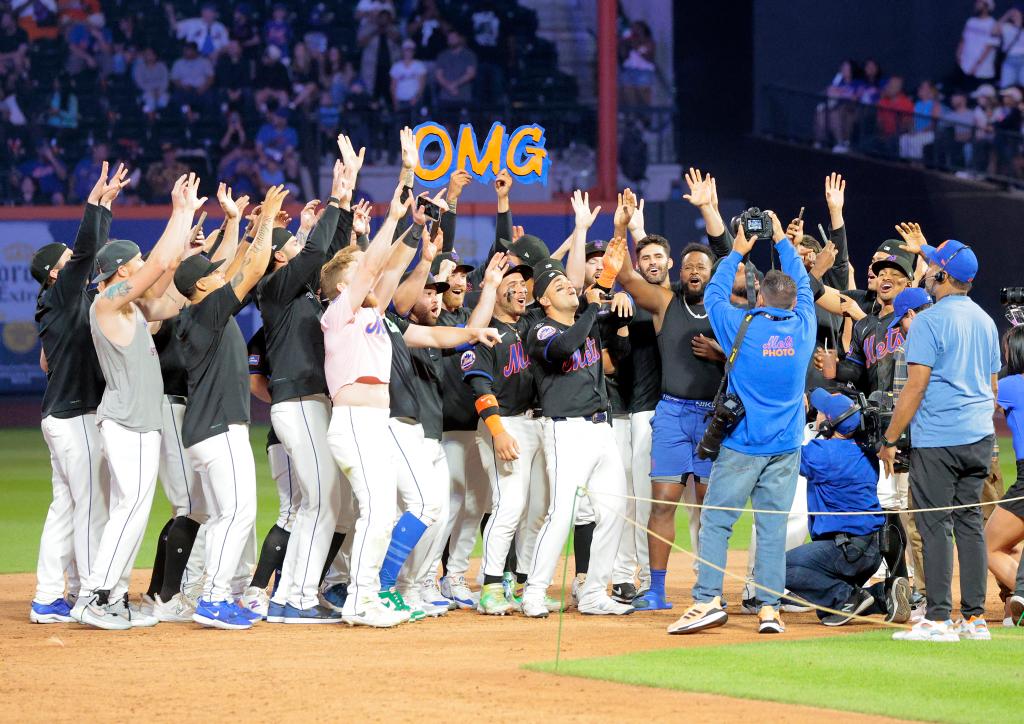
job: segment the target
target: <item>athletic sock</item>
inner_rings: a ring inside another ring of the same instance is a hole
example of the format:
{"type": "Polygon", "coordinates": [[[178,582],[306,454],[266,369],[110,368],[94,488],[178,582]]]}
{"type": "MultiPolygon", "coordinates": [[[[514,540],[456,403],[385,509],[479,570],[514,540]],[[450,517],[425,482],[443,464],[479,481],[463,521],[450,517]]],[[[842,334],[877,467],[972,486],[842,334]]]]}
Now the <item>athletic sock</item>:
{"type": "Polygon", "coordinates": [[[515,574],[516,582],[518,584],[525,584],[528,579],[528,573],[521,573],[517,571],[515,574]]]}
{"type": "Polygon", "coordinates": [[[407,511],[400,517],[393,530],[390,544],[380,571],[380,582],[382,591],[386,591],[395,586],[399,572],[403,566],[414,547],[419,542],[427,527],[419,518],[407,511]]]}
{"type": "Polygon", "coordinates": [[[596,527],[596,523],[585,523],[574,527],[574,547],[575,569],[577,575],[585,574],[589,571],[590,552],[594,531],[596,527]]]}
{"type": "Polygon", "coordinates": [[[273,573],[278,570],[278,579],[280,579],[280,570],[283,563],[290,536],[289,532],[275,524],[268,532],[263,542],[258,563],[250,585],[265,590],[273,573]]]}
{"type": "Polygon", "coordinates": [[[185,516],[178,516],[168,530],[165,557],[165,570],[160,592],[161,600],[167,602],[181,590],[182,578],[188,563],[189,558],[200,527],[199,523],[185,516]]]}
{"type": "Polygon", "coordinates": [[[164,577],[166,557],[166,553],[167,535],[175,519],[171,518],[165,524],[158,537],[157,547],[150,584],[146,594],[153,598],[161,589],[164,577]]]}
{"type": "Polygon", "coordinates": [[[665,594],[665,580],[667,571],[663,569],[656,569],[652,568],[650,572],[651,574],[650,591],[663,597],[665,594]]]}
{"type": "Polygon", "coordinates": [[[336,531],[333,535],[329,550],[322,573],[319,580],[319,585],[322,585],[330,568],[338,554],[340,549],[343,544],[346,535],[345,533],[336,531]]]}
{"type": "Polygon", "coordinates": [[[508,553],[506,557],[504,568],[504,572],[516,572],[518,562],[515,545],[515,541],[514,538],[510,545],[508,553]]]}
{"type": "Polygon", "coordinates": [[[494,584],[503,582],[503,577],[484,574],[484,585],[494,584]]]}
{"type": "Polygon", "coordinates": [[[442,577],[446,577],[448,574],[448,569],[447,565],[450,554],[450,550],[452,543],[452,537],[450,536],[443,549],[440,561],[441,565],[442,577]]]}

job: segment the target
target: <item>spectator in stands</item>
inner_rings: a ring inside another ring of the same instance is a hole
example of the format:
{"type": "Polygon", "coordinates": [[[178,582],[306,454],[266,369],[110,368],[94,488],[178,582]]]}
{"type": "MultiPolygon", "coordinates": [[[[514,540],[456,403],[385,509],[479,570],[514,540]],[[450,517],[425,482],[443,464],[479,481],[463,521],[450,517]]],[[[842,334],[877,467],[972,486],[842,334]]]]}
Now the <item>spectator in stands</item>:
{"type": "MultiPolygon", "coordinates": [[[[36,155],[34,159],[26,161],[19,165],[18,171],[21,176],[31,178],[36,186],[37,198],[42,199],[42,203],[57,205],[63,205],[65,198],[64,187],[68,172],[59,157],[59,149],[46,140],[39,140],[36,144],[36,155]]],[[[26,186],[20,185],[24,193],[26,186]]]]}
{"type": "Polygon", "coordinates": [[[619,49],[621,64],[622,103],[626,106],[650,106],[656,70],[655,59],[655,43],[649,25],[642,21],[634,21],[624,34],[619,49]]]}
{"type": "Polygon", "coordinates": [[[298,146],[299,140],[296,130],[288,125],[288,115],[284,109],[279,108],[269,114],[268,122],[263,124],[260,128],[255,139],[257,152],[263,157],[268,150],[275,150],[283,154],[287,151],[293,150],[298,146]]]}
{"type": "Polygon", "coordinates": [[[324,2],[318,2],[310,8],[306,24],[307,30],[303,38],[311,53],[314,57],[320,60],[328,48],[328,37],[335,32],[335,12],[324,2]]]}
{"type": "Polygon", "coordinates": [[[433,62],[446,47],[445,22],[442,17],[436,0],[420,0],[415,16],[407,26],[407,34],[416,44],[416,58],[426,62],[433,62]]]}
{"type": "Polygon", "coordinates": [[[877,135],[876,140],[877,151],[891,155],[895,155],[899,136],[911,128],[914,105],[910,98],[903,92],[903,77],[894,74],[887,81],[881,98],[877,104],[878,108],[876,120],[877,135]]]}
{"type": "Polygon", "coordinates": [[[13,201],[15,205],[26,206],[45,205],[47,201],[40,192],[37,184],[31,176],[22,176],[17,186],[19,192],[17,197],[13,201]]]}
{"type": "Polygon", "coordinates": [[[321,87],[330,92],[332,101],[339,106],[344,103],[348,88],[355,76],[354,64],[344,57],[340,49],[336,46],[328,49],[321,70],[321,87]]]}
{"type": "Polygon", "coordinates": [[[383,11],[389,12],[393,18],[395,15],[395,9],[393,3],[389,0],[359,0],[353,11],[354,18],[359,22],[357,33],[360,34],[365,30],[371,27],[378,21],[379,13],[383,11]]]}
{"type": "Polygon", "coordinates": [[[815,119],[815,140],[817,147],[827,145],[830,140],[834,142],[833,152],[848,152],[858,106],[855,105],[860,93],[861,85],[857,78],[859,70],[852,59],[845,59],[841,64],[837,72],[824,92],[827,99],[817,105],[815,119]]]}
{"type": "Polygon", "coordinates": [[[1021,142],[1022,120],[1021,105],[1024,96],[1019,88],[1012,86],[1001,91],[1002,106],[996,110],[994,126],[996,134],[995,139],[996,173],[1017,178],[1019,174],[1018,162],[1021,151],[1021,142]]]}
{"type": "Polygon", "coordinates": [[[374,24],[366,24],[360,31],[357,42],[362,49],[361,58],[360,75],[373,100],[389,106],[391,101],[391,89],[390,72],[394,63],[400,56],[399,43],[401,39],[400,34],[393,21],[392,10],[385,9],[378,12],[374,24]]]}
{"type": "Polygon", "coordinates": [[[188,173],[188,167],[177,159],[177,151],[173,143],[166,141],[161,144],[161,160],[151,163],[146,172],[145,179],[148,192],[148,200],[152,203],[170,203],[170,193],[177,179],[182,175],[188,173]]]}
{"type": "Polygon", "coordinates": [[[278,151],[271,149],[265,155],[261,156],[258,166],[258,171],[260,190],[260,194],[264,195],[269,188],[273,186],[284,184],[286,179],[282,168],[283,154],[278,151]]]}
{"type": "Polygon", "coordinates": [[[78,128],[79,120],[79,102],[71,79],[66,74],[60,74],[53,80],[53,90],[47,110],[47,125],[52,128],[72,131],[78,128]]]}
{"type": "Polygon", "coordinates": [[[229,40],[229,35],[227,29],[218,19],[218,12],[216,3],[206,2],[201,5],[200,15],[176,22],[174,29],[177,37],[181,40],[195,43],[201,55],[214,60],[217,55],[227,44],[229,40]]]}
{"type": "Polygon", "coordinates": [[[231,28],[229,32],[229,38],[240,45],[245,56],[250,62],[255,63],[259,57],[259,49],[262,42],[258,31],[252,22],[251,11],[247,3],[239,3],[234,8],[231,28]]]}
{"type": "Polygon", "coordinates": [[[172,64],[170,79],[174,88],[175,105],[180,105],[193,107],[201,111],[209,108],[215,101],[210,92],[214,78],[214,69],[209,59],[200,55],[196,43],[190,41],[184,44],[182,56],[172,64]]]}
{"type": "Polygon", "coordinates": [[[89,194],[102,169],[102,162],[109,160],[109,147],[102,141],[94,144],[91,149],[90,154],[84,157],[75,165],[70,182],[69,194],[71,203],[83,203],[89,194]]]}
{"type": "Polygon", "coordinates": [[[113,49],[111,35],[103,26],[103,15],[91,15],[87,21],[73,23],[68,26],[66,40],[69,51],[66,64],[66,71],[73,76],[84,74],[91,78],[99,74],[105,75],[109,72],[113,49]]]}
{"type": "Polygon", "coordinates": [[[275,3],[272,9],[271,16],[264,25],[263,32],[264,43],[268,46],[276,47],[282,57],[289,57],[291,48],[292,36],[291,27],[288,21],[288,6],[284,3],[275,3]]]}
{"type": "Polygon", "coordinates": [[[399,115],[398,122],[404,125],[415,125],[412,120],[416,111],[421,107],[426,83],[427,69],[423,62],[415,59],[416,43],[409,38],[402,43],[401,54],[401,59],[393,65],[390,71],[391,83],[391,95],[393,106],[399,115]]]}
{"type": "Polygon", "coordinates": [[[341,106],[327,89],[321,92],[317,115],[317,120],[323,134],[322,143],[324,147],[329,148],[335,141],[340,120],[341,106]]]}
{"type": "Polygon", "coordinates": [[[28,66],[28,34],[16,24],[13,13],[6,11],[0,14],[0,71],[3,75],[12,74],[20,74],[26,71],[28,66]]]}
{"type": "Polygon", "coordinates": [[[971,95],[977,102],[974,112],[975,118],[975,139],[972,145],[972,155],[974,171],[980,174],[986,174],[991,172],[992,164],[992,151],[995,138],[995,131],[996,113],[998,109],[997,92],[991,84],[982,84],[971,95]]]}
{"type": "Polygon", "coordinates": [[[497,3],[492,0],[484,0],[477,4],[471,16],[472,28],[472,48],[477,57],[476,97],[480,103],[487,105],[501,104],[504,94],[507,38],[498,11],[497,3]]]}
{"type": "Polygon", "coordinates": [[[290,104],[292,109],[311,105],[319,92],[320,64],[318,59],[312,56],[306,44],[301,41],[295,44],[291,63],[289,68],[294,96],[290,104]]]}
{"type": "Polygon", "coordinates": [[[466,111],[472,102],[472,82],[476,75],[477,60],[475,54],[467,48],[463,34],[457,28],[451,28],[447,35],[448,48],[438,56],[435,64],[434,77],[438,87],[436,98],[439,112],[448,121],[453,121],[466,111]]]}
{"type": "Polygon", "coordinates": [[[1017,5],[1009,9],[999,20],[994,30],[1000,49],[1004,55],[1000,71],[1000,88],[1007,88],[1014,85],[1024,86],[1024,14],[1017,5]]]}
{"type": "Polygon", "coordinates": [[[260,63],[256,70],[254,85],[256,90],[255,99],[261,110],[267,108],[270,102],[274,101],[279,106],[287,106],[289,102],[289,92],[291,88],[291,82],[286,68],[281,62],[281,52],[276,45],[270,45],[265,49],[260,63]]]}
{"type": "Polygon", "coordinates": [[[913,106],[914,115],[910,132],[900,135],[900,157],[907,159],[919,160],[924,157],[925,147],[933,143],[938,120],[942,112],[942,107],[937,89],[930,80],[924,80],[919,85],[917,92],[917,100],[913,106]]]}
{"type": "MultiPolygon", "coordinates": [[[[342,120],[340,131],[348,135],[354,147],[366,147],[370,150],[374,148],[371,138],[371,128],[379,113],[379,105],[369,96],[361,79],[354,77],[350,85],[343,105],[342,120]]],[[[370,153],[367,157],[367,162],[374,163],[374,154],[370,153]]]]}
{"type": "Polygon", "coordinates": [[[230,40],[218,58],[215,70],[215,85],[230,109],[237,110],[242,108],[245,103],[247,94],[251,92],[253,85],[253,71],[252,62],[244,56],[242,46],[237,40],[230,40]]]}
{"type": "MultiPolygon", "coordinates": [[[[27,120],[18,102],[17,95],[13,92],[6,92],[1,84],[0,86],[0,121],[9,125],[13,128],[22,128],[26,126],[27,120]]],[[[14,135],[10,129],[5,129],[7,135],[14,135]]]]}
{"type": "MultiPolygon", "coordinates": [[[[248,194],[254,198],[260,187],[257,159],[253,145],[248,139],[237,145],[232,144],[229,151],[222,157],[217,170],[217,178],[232,188],[234,194],[248,194]]],[[[222,141],[222,149],[226,149],[230,146],[224,146],[222,141]]],[[[244,128],[240,131],[244,135],[244,128]]]]}
{"type": "Polygon", "coordinates": [[[996,74],[995,67],[997,40],[992,36],[997,22],[991,15],[995,5],[994,0],[974,0],[974,15],[965,22],[956,54],[960,77],[957,84],[972,90],[983,83],[992,82],[996,74]]]}
{"type": "Polygon", "coordinates": [[[938,165],[962,169],[958,173],[966,173],[965,169],[971,165],[972,155],[972,145],[975,127],[975,115],[973,110],[969,108],[967,95],[962,91],[954,91],[950,98],[950,108],[943,110],[937,141],[938,165]]]}
{"type": "Polygon", "coordinates": [[[169,92],[170,77],[166,64],[158,58],[156,53],[151,47],[147,47],[135,62],[132,71],[133,81],[141,96],[143,113],[153,114],[166,106],[169,100],[169,92]]]}

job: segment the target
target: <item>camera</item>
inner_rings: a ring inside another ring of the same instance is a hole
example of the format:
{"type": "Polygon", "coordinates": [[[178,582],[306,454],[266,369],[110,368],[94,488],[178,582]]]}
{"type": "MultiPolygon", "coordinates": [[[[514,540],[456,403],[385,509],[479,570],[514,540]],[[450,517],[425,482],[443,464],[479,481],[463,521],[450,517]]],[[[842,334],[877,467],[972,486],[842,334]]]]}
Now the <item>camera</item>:
{"type": "Polygon", "coordinates": [[[732,393],[720,393],[715,401],[715,407],[707,427],[697,449],[697,454],[700,459],[716,460],[719,454],[722,443],[726,435],[732,431],[745,415],[745,410],[741,400],[738,396],[732,393]]]}
{"type": "Polygon", "coordinates": [[[765,212],[761,211],[758,207],[751,207],[744,211],[739,217],[739,223],[742,227],[745,235],[748,239],[757,238],[763,240],[771,240],[773,233],[773,226],[771,217],[765,212]]]}
{"type": "Polygon", "coordinates": [[[1014,326],[1019,326],[1024,324],[1024,287],[1005,287],[1000,290],[1000,302],[1005,308],[1005,318],[1014,326]]]}
{"type": "MultiPolygon", "coordinates": [[[[818,425],[819,435],[826,438],[832,437],[841,422],[859,411],[861,420],[858,428],[851,437],[865,453],[876,454],[881,446],[892,418],[895,406],[895,395],[890,391],[874,391],[867,398],[859,392],[853,406],[844,414],[832,421],[824,421],[818,425]]],[[[896,442],[896,457],[894,467],[894,472],[905,472],[909,470],[909,455],[910,443],[909,430],[905,430],[896,442]]]]}

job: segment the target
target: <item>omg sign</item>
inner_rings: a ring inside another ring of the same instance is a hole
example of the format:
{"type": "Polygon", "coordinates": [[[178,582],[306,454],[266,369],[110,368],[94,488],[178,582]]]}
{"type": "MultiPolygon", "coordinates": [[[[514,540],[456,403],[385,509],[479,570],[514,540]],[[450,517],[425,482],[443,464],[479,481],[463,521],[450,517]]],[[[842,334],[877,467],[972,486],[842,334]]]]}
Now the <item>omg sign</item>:
{"type": "Polygon", "coordinates": [[[462,169],[484,184],[493,180],[502,169],[507,169],[516,181],[527,184],[536,183],[546,184],[550,161],[545,146],[544,128],[536,124],[520,126],[510,133],[501,122],[494,122],[481,145],[472,126],[462,123],[454,141],[444,126],[435,122],[426,122],[413,129],[419,154],[416,176],[423,185],[429,187],[444,187],[454,171],[462,169]],[[427,151],[434,146],[440,151],[432,165],[426,162],[427,151]]]}

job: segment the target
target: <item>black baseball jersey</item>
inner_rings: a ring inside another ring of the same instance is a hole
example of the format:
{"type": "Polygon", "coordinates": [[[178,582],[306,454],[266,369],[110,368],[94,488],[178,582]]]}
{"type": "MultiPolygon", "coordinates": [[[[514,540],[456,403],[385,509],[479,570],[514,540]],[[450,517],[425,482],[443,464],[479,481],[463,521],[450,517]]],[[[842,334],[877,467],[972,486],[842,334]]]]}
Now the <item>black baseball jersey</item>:
{"type": "Polygon", "coordinates": [[[266,330],[267,352],[272,362],[273,375],[269,383],[272,402],[279,402],[307,395],[328,394],[324,368],[325,352],[320,320],[323,309],[318,293],[320,271],[330,250],[328,246],[338,225],[339,208],[328,204],[302,249],[289,263],[263,278],[256,287],[256,296],[266,330]]]}
{"type": "Polygon", "coordinates": [[[95,294],[87,291],[98,247],[107,241],[112,213],[99,205],[87,204],[77,233],[72,255],[51,286],[42,289],[37,299],[35,319],[47,363],[47,386],[43,397],[42,417],[68,418],[95,411],[102,397],[105,385],[91,336],[89,312],[95,294]]]}
{"type": "Polygon", "coordinates": [[[522,335],[524,330],[520,323],[511,324],[492,318],[490,326],[497,329],[502,336],[501,342],[492,348],[478,344],[474,349],[463,352],[458,358],[460,370],[463,374],[465,382],[463,386],[471,391],[469,406],[475,415],[475,398],[485,394],[494,394],[498,401],[500,415],[505,416],[519,415],[537,407],[536,392],[531,361],[525,350],[522,335]]]}
{"type": "MultiPolygon", "coordinates": [[[[461,363],[462,355],[472,349],[471,344],[457,349],[458,354],[445,354],[442,363],[442,431],[464,431],[475,430],[477,425],[477,415],[475,411],[472,391],[463,381],[463,372],[461,363]]],[[[472,310],[464,306],[452,312],[442,308],[438,321],[439,325],[454,327],[466,327],[472,310]]]]}
{"type": "Polygon", "coordinates": [[[662,369],[661,382],[661,392],[682,399],[705,401],[714,400],[720,385],[724,368],[723,364],[697,357],[693,354],[692,341],[699,333],[714,340],[712,328],[703,304],[687,304],[682,291],[676,291],[665,312],[660,333],[657,337],[662,369]]]}
{"type": "Polygon", "coordinates": [[[250,397],[245,340],[234,316],[242,307],[231,284],[225,284],[198,303],[186,307],[179,316],[181,321],[176,331],[181,341],[188,369],[188,397],[182,431],[182,441],[186,448],[227,431],[230,424],[248,424],[250,417],[250,397]]]}
{"type": "MultiPolygon", "coordinates": [[[[260,327],[251,337],[247,346],[249,371],[250,375],[260,375],[269,379],[271,375],[269,360],[266,354],[266,342],[264,328],[260,327]]],[[[267,448],[280,442],[271,423],[269,427],[266,444],[267,448]]]]}
{"type": "Polygon", "coordinates": [[[176,334],[176,329],[179,323],[179,317],[174,317],[161,322],[159,330],[153,336],[154,344],[158,353],[165,394],[186,397],[188,393],[187,385],[188,381],[186,362],[181,349],[181,344],[176,334]]]}
{"type": "Polygon", "coordinates": [[[415,376],[411,354],[403,335],[409,325],[408,321],[391,312],[387,312],[384,318],[386,328],[392,343],[392,362],[389,387],[390,407],[390,418],[406,418],[420,422],[420,409],[414,380],[415,376]]]}
{"type": "Polygon", "coordinates": [[[872,314],[856,322],[853,329],[850,347],[845,358],[837,365],[837,379],[844,382],[853,382],[858,389],[866,394],[876,391],[892,391],[895,358],[893,354],[904,342],[904,334],[899,325],[889,330],[888,326],[893,318],[893,312],[880,318],[872,314]]]}
{"type": "Polygon", "coordinates": [[[609,410],[604,378],[600,335],[596,325],[598,305],[588,305],[571,326],[546,317],[532,327],[527,337],[526,349],[532,360],[540,404],[544,415],[550,417],[575,417],[588,416],[609,410]]]}
{"type": "Polygon", "coordinates": [[[616,369],[616,378],[624,399],[628,401],[628,412],[632,413],[654,410],[661,396],[662,374],[658,338],[651,313],[638,307],[629,325],[629,353],[621,357],[614,349],[610,350],[616,369]]]}

